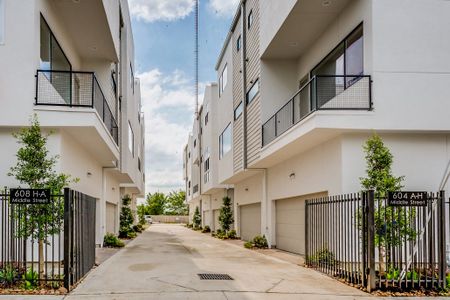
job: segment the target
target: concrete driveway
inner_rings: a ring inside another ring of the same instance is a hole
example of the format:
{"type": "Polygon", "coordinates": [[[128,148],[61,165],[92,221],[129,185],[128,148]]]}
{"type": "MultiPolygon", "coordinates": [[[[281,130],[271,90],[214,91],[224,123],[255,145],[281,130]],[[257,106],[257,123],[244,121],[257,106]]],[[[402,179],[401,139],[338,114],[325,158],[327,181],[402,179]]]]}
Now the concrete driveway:
{"type": "Polygon", "coordinates": [[[332,298],[351,299],[368,296],[367,294],[338,282],[317,272],[215,239],[205,234],[198,233],[179,225],[155,224],[125,248],[94,270],[66,299],[328,299],[332,298]],[[198,273],[227,273],[235,279],[231,281],[208,281],[199,279],[198,273]]]}

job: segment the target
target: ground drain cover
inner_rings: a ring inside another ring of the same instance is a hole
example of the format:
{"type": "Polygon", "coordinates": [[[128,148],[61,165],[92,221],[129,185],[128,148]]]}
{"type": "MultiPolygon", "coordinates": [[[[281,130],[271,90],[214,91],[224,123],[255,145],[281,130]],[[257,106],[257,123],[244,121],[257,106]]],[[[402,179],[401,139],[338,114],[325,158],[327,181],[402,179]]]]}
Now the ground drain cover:
{"type": "Polygon", "coordinates": [[[204,273],[202,274],[198,274],[201,280],[233,280],[233,278],[227,274],[216,274],[208,273],[204,273]]]}

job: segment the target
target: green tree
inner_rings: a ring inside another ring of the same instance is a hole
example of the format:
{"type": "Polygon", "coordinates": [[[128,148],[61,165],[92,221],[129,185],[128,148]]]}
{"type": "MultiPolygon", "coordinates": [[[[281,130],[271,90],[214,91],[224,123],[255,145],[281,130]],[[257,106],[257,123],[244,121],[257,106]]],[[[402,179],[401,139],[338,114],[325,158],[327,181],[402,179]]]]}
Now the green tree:
{"type": "MultiPolygon", "coordinates": [[[[61,194],[64,187],[66,187],[72,182],[78,181],[78,179],[71,180],[69,175],[61,173],[57,173],[54,169],[59,157],[57,156],[50,156],[46,146],[49,134],[42,134],[38,118],[34,115],[31,119],[30,126],[13,135],[21,146],[18,150],[16,155],[17,159],[17,164],[9,169],[8,176],[14,177],[21,185],[26,185],[26,187],[35,189],[44,188],[50,189],[52,194],[61,194]]],[[[19,237],[28,238],[38,241],[38,262],[41,270],[39,276],[42,280],[44,273],[44,244],[49,243],[48,237],[55,234],[59,234],[62,229],[64,210],[64,203],[54,198],[51,204],[46,204],[20,205],[15,212],[20,223],[15,234],[19,237]]]]}
{"type": "Polygon", "coordinates": [[[163,215],[164,213],[164,208],[166,201],[166,196],[162,193],[157,192],[152,194],[148,193],[146,201],[147,210],[147,214],[152,215],[163,215]]]}
{"type": "Polygon", "coordinates": [[[134,219],[130,206],[131,201],[131,197],[129,195],[125,195],[122,200],[122,207],[121,209],[120,220],[119,237],[126,238],[132,237],[133,234],[134,236],[134,231],[132,228],[133,222],[134,224],[134,219]]]}
{"type": "Polygon", "coordinates": [[[385,146],[382,140],[378,135],[374,134],[371,138],[367,140],[364,146],[365,158],[367,164],[366,171],[366,177],[359,179],[363,190],[374,190],[376,202],[374,215],[375,227],[375,245],[380,247],[379,255],[380,267],[380,271],[382,274],[385,270],[384,262],[387,254],[385,250],[391,246],[399,245],[404,239],[414,240],[417,234],[407,221],[415,216],[415,209],[407,210],[400,207],[394,208],[387,205],[385,199],[389,191],[400,191],[403,187],[402,183],[405,176],[397,177],[392,174],[393,156],[388,147],[385,146]]]}
{"type": "Polygon", "coordinates": [[[166,198],[166,202],[164,206],[164,215],[187,215],[188,213],[188,206],[186,202],[185,192],[180,190],[181,191],[174,191],[170,192],[168,196],[166,198]]]}
{"type": "Polygon", "coordinates": [[[223,231],[228,232],[231,228],[231,226],[234,221],[233,214],[231,206],[231,199],[228,197],[224,197],[223,200],[223,204],[220,210],[219,218],[219,222],[223,231]]]}
{"type": "Polygon", "coordinates": [[[194,213],[193,218],[193,223],[194,229],[199,229],[201,226],[201,215],[199,209],[199,207],[197,206],[194,213]]]}

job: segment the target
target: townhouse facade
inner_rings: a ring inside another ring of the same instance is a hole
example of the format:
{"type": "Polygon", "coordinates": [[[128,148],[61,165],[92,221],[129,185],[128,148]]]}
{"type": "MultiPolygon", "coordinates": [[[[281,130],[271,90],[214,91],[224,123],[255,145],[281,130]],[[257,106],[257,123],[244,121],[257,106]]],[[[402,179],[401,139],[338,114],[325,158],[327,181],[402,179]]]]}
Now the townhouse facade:
{"type": "Polygon", "coordinates": [[[136,198],[144,195],[145,176],[144,171],[144,117],[141,111],[140,82],[135,76],[134,43],[127,0],[64,0],[60,1],[48,0],[24,1],[0,0],[0,64],[5,71],[0,77],[0,99],[2,106],[0,113],[0,139],[2,146],[0,165],[0,178],[2,186],[17,187],[19,183],[6,175],[16,160],[15,156],[18,146],[11,134],[29,125],[30,117],[36,115],[43,130],[51,133],[47,146],[51,155],[59,155],[56,171],[79,179],[71,188],[96,198],[96,243],[101,246],[106,232],[118,233],[121,199],[126,195],[132,196],[133,211],[136,205],[136,198]]]}
{"type": "MultiPolygon", "coordinates": [[[[213,137],[219,144],[217,165],[218,185],[232,195],[236,230],[241,239],[248,240],[259,234],[266,236],[270,246],[298,254],[305,254],[305,199],[361,191],[360,178],[365,176],[364,142],[375,132],[381,136],[394,155],[393,173],[405,177],[404,186],[406,190],[449,190],[445,179],[445,170],[450,158],[449,145],[450,124],[447,114],[450,108],[448,83],[450,79],[449,40],[441,37],[448,35],[450,7],[449,1],[331,0],[277,1],[243,0],[239,4],[228,35],[216,65],[219,92],[207,100],[228,109],[219,111],[227,121],[215,125],[217,130],[213,137]],[[228,131],[231,126],[231,147],[226,155],[220,156],[226,147],[220,144],[221,136],[228,131]]],[[[197,206],[206,211],[204,192],[201,188],[195,198],[188,198],[191,210],[197,206]]],[[[203,218],[205,224],[215,221],[203,218]]]]}

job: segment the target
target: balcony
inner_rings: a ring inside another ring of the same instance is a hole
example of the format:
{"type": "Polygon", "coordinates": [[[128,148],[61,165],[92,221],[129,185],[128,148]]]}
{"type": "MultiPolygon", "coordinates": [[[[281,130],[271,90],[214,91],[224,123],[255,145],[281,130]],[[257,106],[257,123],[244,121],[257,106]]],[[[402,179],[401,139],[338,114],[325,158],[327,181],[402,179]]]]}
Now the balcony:
{"type": "Polygon", "coordinates": [[[38,70],[36,76],[36,94],[35,105],[71,107],[82,107],[95,109],[105,125],[114,141],[118,146],[118,127],[116,119],[115,107],[111,108],[109,103],[117,103],[112,90],[108,99],[102,90],[94,72],[61,71],[43,70],[38,70]]]}
{"type": "Polygon", "coordinates": [[[308,116],[319,110],[372,110],[371,87],[371,77],[368,75],[316,75],[297,91],[295,95],[262,126],[262,147],[266,146],[308,116]]]}

